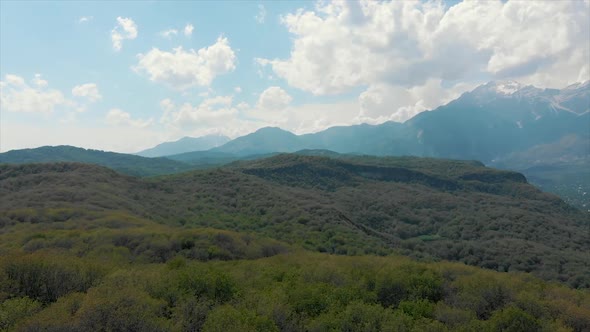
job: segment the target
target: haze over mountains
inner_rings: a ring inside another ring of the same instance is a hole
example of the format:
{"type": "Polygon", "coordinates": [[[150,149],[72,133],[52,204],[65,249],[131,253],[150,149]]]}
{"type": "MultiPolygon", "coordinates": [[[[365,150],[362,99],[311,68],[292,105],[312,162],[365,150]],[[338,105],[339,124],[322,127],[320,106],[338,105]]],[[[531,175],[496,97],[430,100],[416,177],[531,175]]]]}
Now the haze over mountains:
{"type": "Polygon", "coordinates": [[[443,106],[421,113],[404,123],[388,122],[377,125],[365,124],[330,128],[314,134],[297,135],[279,128],[267,127],[229,141],[227,137],[215,135],[196,138],[186,137],[178,141],[163,143],[151,149],[138,152],[139,156],[166,156],[167,159],[159,159],[158,163],[139,171],[129,165],[113,164],[114,157],[147,165],[149,161],[136,156],[106,154],[103,161],[89,154],[90,150],[72,154],[72,148],[57,152],[48,148],[11,151],[0,155],[0,162],[22,163],[26,162],[73,161],[97,163],[133,175],[169,174],[193,168],[200,168],[223,164],[242,159],[253,159],[278,153],[306,150],[327,150],[339,153],[384,156],[398,156],[403,155],[470,160],[477,160],[491,166],[521,171],[537,185],[545,190],[557,193],[577,206],[585,207],[590,197],[583,192],[590,192],[590,85],[590,81],[574,84],[562,89],[541,89],[509,81],[486,83],[443,106]]]}
{"type": "MultiPolygon", "coordinates": [[[[357,153],[373,155],[409,155],[479,160],[485,163],[491,163],[507,154],[526,150],[538,145],[557,144],[564,136],[573,135],[585,141],[590,134],[590,81],[574,84],[563,89],[541,89],[510,82],[491,82],[464,94],[459,98],[434,110],[421,113],[404,123],[388,122],[378,125],[365,124],[331,128],[314,134],[296,135],[279,128],[263,128],[253,133],[237,138],[210,150],[241,156],[279,152],[293,152],[304,149],[326,149],[341,153],[357,153]]],[[[165,143],[169,150],[154,148],[149,156],[159,156],[174,155],[173,151],[188,152],[186,138],[177,142],[165,143]]],[[[211,139],[208,135],[198,140],[211,139]]],[[[139,155],[148,156],[143,150],[139,155]]],[[[209,150],[205,148],[191,151],[209,150]]]]}
{"type": "Polygon", "coordinates": [[[152,148],[141,151],[135,154],[145,157],[158,157],[183,153],[193,151],[203,151],[220,146],[231,140],[227,137],[222,135],[208,135],[196,138],[190,137],[184,137],[176,141],[162,143],[152,148]]]}

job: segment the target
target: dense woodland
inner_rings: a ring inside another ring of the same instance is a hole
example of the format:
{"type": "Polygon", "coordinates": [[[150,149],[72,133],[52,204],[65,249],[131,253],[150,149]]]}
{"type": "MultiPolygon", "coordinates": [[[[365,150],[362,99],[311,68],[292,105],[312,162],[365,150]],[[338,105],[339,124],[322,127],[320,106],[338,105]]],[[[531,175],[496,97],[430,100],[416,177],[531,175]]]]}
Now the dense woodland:
{"type": "Polygon", "coordinates": [[[71,163],[0,165],[0,330],[37,331],[139,330],[218,331],[455,331],[585,331],[590,329],[590,227],[587,214],[564,203],[557,197],[537,190],[519,173],[489,169],[477,162],[412,158],[351,157],[346,159],[299,155],[279,155],[270,158],[238,162],[222,168],[143,179],[124,175],[100,166],[71,163]]]}

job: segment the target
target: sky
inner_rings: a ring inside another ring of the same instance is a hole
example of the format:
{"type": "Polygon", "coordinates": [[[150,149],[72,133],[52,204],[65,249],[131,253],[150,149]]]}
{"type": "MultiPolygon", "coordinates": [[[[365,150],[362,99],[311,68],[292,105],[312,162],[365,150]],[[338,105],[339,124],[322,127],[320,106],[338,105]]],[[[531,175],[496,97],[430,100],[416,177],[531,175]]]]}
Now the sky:
{"type": "Polygon", "coordinates": [[[183,137],[221,134],[234,138],[267,126],[275,126],[300,134],[320,131],[332,126],[407,120],[420,112],[436,108],[489,81],[514,80],[539,87],[558,88],[590,79],[590,0],[574,1],[284,1],[131,1],[127,2],[93,1],[2,1],[0,5],[0,151],[49,145],[68,145],[119,152],[134,152],[183,137]]]}

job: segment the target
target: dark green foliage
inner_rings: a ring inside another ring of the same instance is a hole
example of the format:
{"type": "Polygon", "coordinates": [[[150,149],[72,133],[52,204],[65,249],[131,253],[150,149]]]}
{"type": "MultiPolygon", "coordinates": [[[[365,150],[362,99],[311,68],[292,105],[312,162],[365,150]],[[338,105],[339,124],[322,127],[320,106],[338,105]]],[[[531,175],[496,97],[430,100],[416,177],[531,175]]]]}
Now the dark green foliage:
{"type": "Polygon", "coordinates": [[[76,313],[76,317],[79,322],[77,328],[84,331],[166,331],[166,323],[161,316],[161,311],[164,306],[163,301],[159,301],[150,297],[147,293],[127,287],[118,288],[104,287],[99,287],[89,292],[82,303],[80,308],[76,313]]]}
{"type": "Polygon", "coordinates": [[[442,278],[438,275],[430,270],[420,269],[413,265],[403,266],[395,270],[384,271],[379,275],[376,283],[377,297],[378,301],[385,307],[398,307],[401,301],[409,300],[425,299],[436,303],[443,296],[442,282],[442,278]]]}
{"type": "MultiPolygon", "coordinates": [[[[347,255],[371,254],[384,255],[395,251],[421,259],[447,259],[496,270],[530,272],[547,279],[563,281],[580,288],[590,286],[588,270],[589,256],[582,254],[590,249],[588,218],[585,214],[567,205],[554,196],[543,193],[526,184],[519,173],[487,169],[477,162],[427,159],[411,157],[385,158],[354,156],[334,159],[301,155],[280,155],[271,158],[233,165],[222,169],[199,171],[147,180],[126,177],[100,167],[75,164],[0,166],[0,224],[5,226],[22,225],[31,236],[38,233],[44,237],[21,238],[23,250],[31,252],[53,247],[100,255],[98,248],[107,243],[101,250],[105,255],[116,250],[121,258],[152,262],[165,262],[177,256],[198,260],[248,258],[273,255],[284,251],[285,244],[250,245],[247,237],[202,234],[191,238],[187,229],[208,227],[258,234],[310,250],[347,255]],[[95,236],[82,238],[46,233],[49,229],[61,227],[64,222],[73,228],[88,230],[104,227],[121,231],[97,232],[95,236]],[[136,227],[146,221],[167,224],[171,227],[183,227],[184,231],[138,232],[136,227]]],[[[13,241],[2,241],[13,246],[13,241]]]]}
{"type": "Polygon", "coordinates": [[[587,290],[574,291],[563,286],[545,283],[527,274],[493,272],[451,263],[417,263],[401,257],[358,256],[366,253],[386,256],[398,251],[425,261],[444,258],[504,272],[528,271],[547,279],[565,281],[578,288],[588,287],[587,222],[584,215],[553,196],[534,190],[517,173],[485,169],[480,163],[430,159],[353,157],[346,159],[328,159],[323,157],[283,155],[265,160],[236,164],[230,167],[143,180],[122,175],[102,167],[68,163],[40,165],[0,166],[0,302],[17,308],[2,316],[2,324],[18,331],[144,330],[149,331],[232,331],[419,331],[528,329],[585,331],[590,327],[590,304],[587,290]],[[303,251],[300,247],[340,255],[314,254],[303,251]]]}
{"type": "Polygon", "coordinates": [[[514,332],[527,331],[539,331],[542,327],[534,317],[520,309],[513,307],[509,307],[495,313],[490,320],[490,324],[493,328],[494,331],[514,332]]]}
{"type": "Polygon", "coordinates": [[[0,331],[7,331],[11,329],[16,322],[34,314],[41,310],[42,310],[41,305],[38,301],[34,301],[27,297],[20,298],[13,298],[5,300],[2,302],[0,302],[0,331]]]}
{"type": "Polygon", "coordinates": [[[210,312],[203,327],[203,332],[278,332],[279,330],[271,319],[265,317],[257,316],[256,313],[246,309],[238,310],[230,306],[221,306],[210,312]]]}
{"type": "Polygon", "coordinates": [[[85,291],[97,282],[105,273],[104,269],[98,266],[70,258],[57,261],[53,260],[48,255],[38,255],[28,256],[23,256],[11,257],[11,259],[5,259],[0,262],[12,293],[21,296],[25,296],[39,301],[43,303],[54,302],[59,298],[72,292],[78,292],[85,291]]]}
{"type": "MultiPolygon", "coordinates": [[[[300,252],[254,260],[232,261],[187,262],[183,265],[127,263],[123,265],[109,264],[105,275],[84,292],[72,292],[59,297],[55,302],[43,305],[18,295],[10,285],[0,281],[0,293],[9,297],[1,301],[0,308],[9,308],[8,314],[0,311],[1,322],[17,331],[51,330],[56,331],[270,331],[440,331],[452,330],[465,331],[477,330],[488,331],[544,331],[563,330],[586,331],[590,321],[590,297],[587,291],[575,291],[559,285],[546,283],[529,276],[493,272],[454,263],[418,263],[402,257],[350,257],[300,252]],[[395,276],[405,290],[405,296],[395,307],[382,305],[377,299],[383,283],[380,275],[395,276]],[[477,295],[489,302],[500,297],[494,294],[506,294],[493,306],[485,306],[487,315],[478,315],[477,295]],[[478,290],[477,280],[482,280],[482,287],[478,290]],[[505,289],[498,291],[498,284],[505,289]],[[404,283],[403,278],[412,279],[404,283]]],[[[29,254],[22,256],[8,255],[0,267],[0,276],[16,261],[39,255],[29,254]]],[[[44,256],[50,261],[85,261],[68,255],[54,254],[44,256]]],[[[69,284],[76,281],[64,279],[64,288],[72,288],[69,284]]]]}
{"type": "Polygon", "coordinates": [[[185,270],[180,273],[178,280],[178,288],[183,292],[199,298],[205,297],[217,303],[223,303],[228,301],[235,297],[237,293],[237,286],[234,280],[226,274],[214,271],[185,270]]]}

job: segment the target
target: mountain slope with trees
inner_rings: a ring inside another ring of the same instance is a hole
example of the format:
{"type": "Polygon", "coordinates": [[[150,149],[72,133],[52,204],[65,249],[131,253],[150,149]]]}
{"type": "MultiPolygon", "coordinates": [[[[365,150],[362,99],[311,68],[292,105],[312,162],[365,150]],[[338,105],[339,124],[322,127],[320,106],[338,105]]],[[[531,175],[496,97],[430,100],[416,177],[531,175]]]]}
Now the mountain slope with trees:
{"type": "Polygon", "coordinates": [[[45,146],[33,149],[12,150],[4,153],[0,153],[0,164],[50,163],[59,162],[77,162],[93,164],[105,166],[123,173],[136,176],[149,176],[176,173],[185,171],[195,168],[185,163],[164,158],[148,158],[127,154],[88,149],[79,148],[71,146],[45,146]]]}
{"type": "Polygon", "coordinates": [[[531,272],[545,279],[564,281],[575,287],[588,287],[590,236],[587,216],[554,196],[537,190],[519,173],[489,169],[476,162],[414,158],[385,158],[353,156],[349,159],[294,155],[280,155],[275,157],[234,164],[224,168],[185,173],[143,180],[118,174],[102,167],[79,164],[1,166],[0,220],[5,227],[35,227],[56,221],[73,220],[88,221],[102,215],[123,212],[135,217],[173,226],[223,229],[256,234],[310,250],[346,255],[401,253],[423,259],[446,259],[502,271],[520,271],[531,272]]]}
{"type": "Polygon", "coordinates": [[[325,151],[305,151],[297,155],[281,155],[253,161],[241,161],[222,168],[151,178],[131,177],[100,166],[76,163],[0,165],[0,331],[60,330],[83,331],[102,329],[156,331],[311,331],[338,330],[365,331],[431,330],[484,331],[587,331],[590,327],[588,222],[586,217],[554,196],[537,191],[520,173],[485,168],[480,162],[401,157],[342,156],[325,151]],[[565,285],[541,280],[537,277],[587,289],[574,290],[565,285]]]}

